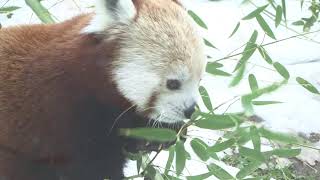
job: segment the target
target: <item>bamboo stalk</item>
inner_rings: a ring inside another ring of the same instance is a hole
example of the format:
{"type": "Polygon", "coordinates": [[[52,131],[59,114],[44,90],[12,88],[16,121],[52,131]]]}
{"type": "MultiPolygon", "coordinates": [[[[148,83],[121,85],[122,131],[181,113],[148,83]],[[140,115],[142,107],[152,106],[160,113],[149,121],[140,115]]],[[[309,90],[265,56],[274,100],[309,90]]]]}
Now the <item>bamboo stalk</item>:
{"type": "Polygon", "coordinates": [[[50,13],[40,2],[40,0],[25,0],[26,4],[30,7],[37,16],[43,23],[48,24],[55,23],[55,22],[50,13]]]}

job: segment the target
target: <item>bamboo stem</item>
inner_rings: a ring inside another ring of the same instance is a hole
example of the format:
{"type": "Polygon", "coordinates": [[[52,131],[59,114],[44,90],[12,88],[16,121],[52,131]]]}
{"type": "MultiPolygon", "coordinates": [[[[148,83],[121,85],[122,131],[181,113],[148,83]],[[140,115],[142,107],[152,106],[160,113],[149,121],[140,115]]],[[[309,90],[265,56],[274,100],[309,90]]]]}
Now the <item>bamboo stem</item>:
{"type": "Polygon", "coordinates": [[[25,0],[26,4],[30,7],[37,16],[43,23],[48,24],[55,23],[54,19],[51,16],[50,12],[41,4],[39,0],[25,0]]]}

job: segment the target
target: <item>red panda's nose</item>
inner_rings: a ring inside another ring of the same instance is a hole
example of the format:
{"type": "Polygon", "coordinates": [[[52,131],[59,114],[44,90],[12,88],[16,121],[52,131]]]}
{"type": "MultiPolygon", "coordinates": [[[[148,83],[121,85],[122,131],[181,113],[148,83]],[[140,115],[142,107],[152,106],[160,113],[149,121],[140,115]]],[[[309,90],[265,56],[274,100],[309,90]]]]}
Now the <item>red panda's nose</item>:
{"type": "Polygon", "coordinates": [[[184,114],[186,118],[190,119],[195,110],[196,103],[194,103],[186,109],[184,110],[184,114]]]}

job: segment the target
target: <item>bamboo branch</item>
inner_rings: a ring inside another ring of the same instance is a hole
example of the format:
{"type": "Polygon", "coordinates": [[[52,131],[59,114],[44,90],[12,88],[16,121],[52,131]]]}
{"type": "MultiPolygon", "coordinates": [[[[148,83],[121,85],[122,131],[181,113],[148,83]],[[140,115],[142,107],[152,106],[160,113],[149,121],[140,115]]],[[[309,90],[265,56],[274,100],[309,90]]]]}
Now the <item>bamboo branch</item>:
{"type": "Polygon", "coordinates": [[[55,23],[54,19],[52,18],[50,13],[40,2],[40,0],[25,0],[26,4],[30,7],[37,16],[43,23],[48,24],[55,23]]]}

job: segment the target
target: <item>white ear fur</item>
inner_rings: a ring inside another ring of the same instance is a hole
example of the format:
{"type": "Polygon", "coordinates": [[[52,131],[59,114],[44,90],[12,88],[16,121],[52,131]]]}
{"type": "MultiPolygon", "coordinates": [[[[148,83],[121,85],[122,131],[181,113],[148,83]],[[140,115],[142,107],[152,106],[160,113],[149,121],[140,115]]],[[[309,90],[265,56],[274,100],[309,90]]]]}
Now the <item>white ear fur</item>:
{"type": "Polygon", "coordinates": [[[95,0],[95,14],[88,26],[87,26],[81,31],[84,33],[92,33],[101,32],[108,28],[111,24],[119,22],[123,23],[127,23],[134,18],[137,12],[136,13],[136,8],[133,3],[132,0],[95,0]]]}

